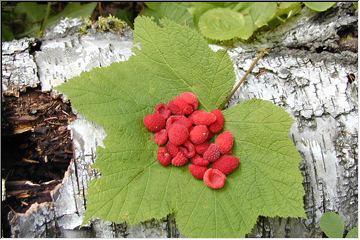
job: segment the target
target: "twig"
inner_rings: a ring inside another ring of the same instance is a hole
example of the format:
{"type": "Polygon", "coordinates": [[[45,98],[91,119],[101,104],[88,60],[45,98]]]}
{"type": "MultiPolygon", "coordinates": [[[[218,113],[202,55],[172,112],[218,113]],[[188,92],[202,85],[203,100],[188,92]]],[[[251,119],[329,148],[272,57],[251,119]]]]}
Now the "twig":
{"type": "Polygon", "coordinates": [[[103,16],[103,11],[102,7],[101,2],[98,2],[98,7],[99,15],[102,16],[103,16]]]}
{"type": "Polygon", "coordinates": [[[237,85],[236,85],[228,96],[222,104],[221,103],[220,109],[224,109],[225,105],[228,103],[231,98],[240,87],[246,80],[248,76],[251,72],[255,66],[262,57],[268,53],[267,50],[268,49],[262,49],[257,56],[253,61],[250,66],[249,68],[240,80],[237,85]]]}

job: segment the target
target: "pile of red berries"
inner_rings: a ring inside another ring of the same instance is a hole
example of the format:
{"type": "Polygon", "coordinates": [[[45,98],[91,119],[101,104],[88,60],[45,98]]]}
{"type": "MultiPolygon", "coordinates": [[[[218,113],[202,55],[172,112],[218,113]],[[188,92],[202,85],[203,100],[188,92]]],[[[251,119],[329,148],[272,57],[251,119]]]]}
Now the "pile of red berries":
{"type": "Polygon", "coordinates": [[[159,146],[157,156],[158,161],[164,166],[173,165],[178,167],[186,164],[190,161],[189,170],[196,179],[203,180],[207,186],[214,189],[218,189],[223,187],[226,180],[226,176],[235,170],[239,166],[240,161],[237,157],[229,155],[233,146],[234,138],[231,132],[226,131],[218,135],[213,143],[209,142],[215,134],[220,133],[224,126],[224,116],[220,110],[216,109],[211,112],[207,112],[203,110],[197,110],[199,105],[197,97],[192,92],[185,92],[170,101],[166,104],[160,103],[155,108],[155,113],[146,115],[143,120],[145,127],[150,131],[155,133],[155,143],[159,146]]]}

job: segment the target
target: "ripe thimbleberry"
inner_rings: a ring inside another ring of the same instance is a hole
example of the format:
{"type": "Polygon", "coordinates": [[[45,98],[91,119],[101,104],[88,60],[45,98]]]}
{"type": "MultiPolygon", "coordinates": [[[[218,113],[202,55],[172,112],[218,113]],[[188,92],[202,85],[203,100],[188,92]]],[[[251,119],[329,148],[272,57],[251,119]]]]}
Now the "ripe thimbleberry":
{"type": "Polygon", "coordinates": [[[188,168],[191,174],[197,179],[202,180],[204,175],[207,170],[207,168],[202,166],[198,166],[193,164],[190,164],[188,168]]]}
{"type": "Polygon", "coordinates": [[[158,145],[163,145],[167,142],[168,138],[168,135],[166,129],[163,129],[159,131],[154,134],[155,142],[158,145]]]}
{"type": "Polygon", "coordinates": [[[224,125],[224,117],[221,111],[222,110],[216,109],[211,112],[216,116],[216,121],[209,126],[209,130],[213,133],[217,133],[221,131],[223,129],[224,125]]]}
{"type": "Polygon", "coordinates": [[[180,124],[174,123],[169,127],[168,134],[169,141],[174,144],[178,146],[184,143],[188,140],[189,134],[188,130],[185,126],[180,124]]]}
{"type": "Polygon", "coordinates": [[[178,97],[181,99],[192,106],[194,111],[195,110],[198,108],[198,103],[199,105],[197,97],[193,93],[189,92],[185,92],[183,93],[178,97]]]}
{"type": "Polygon", "coordinates": [[[239,166],[240,162],[240,161],[237,157],[228,155],[222,155],[217,161],[213,163],[211,167],[214,169],[218,169],[219,170],[226,175],[230,174],[232,172],[239,166]]]}
{"type": "Polygon", "coordinates": [[[175,157],[171,160],[172,165],[177,166],[181,166],[185,165],[188,161],[188,160],[185,156],[180,150],[175,157]]]}
{"type": "Polygon", "coordinates": [[[233,146],[234,138],[231,132],[230,131],[226,131],[220,134],[219,134],[215,140],[215,144],[219,146],[220,151],[222,154],[226,154],[230,152],[233,146]]]}
{"type": "Polygon", "coordinates": [[[207,139],[209,134],[209,132],[208,128],[204,125],[198,125],[194,127],[193,127],[190,133],[190,139],[192,143],[196,144],[200,144],[204,143],[207,139]]]}
{"type": "Polygon", "coordinates": [[[175,145],[170,142],[169,141],[166,145],[167,150],[171,156],[171,157],[175,157],[179,151],[179,146],[175,145]]]}
{"type": "Polygon", "coordinates": [[[178,97],[174,98],[176,99],[171,100],[168,104],[169,110],[170,110],[172,114],[177,115],[188,115],[192,113],[193,111],[193,107],[189,104],[180,98],[178,97]]]}
{"type": "Polygon", "coordinates": [[[191,120],[182,115],[173,115],[168,118],[166,122],[166,129],[169,130],[170,126],[175,123],[184,125],[184,126],[188,128],[189,131],[192,126],[192,124],[193,124],[191,120]]]}
{"type": "Polygon", "coordinates": [[[204,159],[199,155],[195,155],[191,160],[192,164],[199,166],[207,167],[209,165],[209,161],[208,161],[204,159]]]}
{"type": "Polygon", "coordinates": [[[208,141],[210,141],[214,135],[214,133],[210,132],[209,133],[207,140],[208,141]]]}
{"type": "Polygon", "coordinates": [[[179,147],[180,151],[182,151],[184,153],[185,157],[190,158],[194,157],[195,155],[196,154],[194,145],[189,141],[188,141],[183,144],[183,145],[179,147]]]}
{"type": "Polygon", "coordinates": [[[157,113],[161,115],[166,119],[171,115],[171,112],[166,104],[161,103],[155,106],[155,113],[157,113]]]}
{"type": "Polygon", "coordinates": [[[143,120],[145,126],[149,131],[153,132],[157,132],[164,128],[165,126],[165,118],[160,114],[156,113],[154,114],[150,114],[145,116],[143,120]]]}
{"type": "Polygon", "coordinates": [[[171,155],[170,155],[165,147],[159,147],[158,150],[157,154],[157,158],[161,165],[166,166],[167,166],[172,162],[172,158],[171,155]]]}
{"type": "Polygon", "coordinates": [[[219,158],[221,154],[219,148],[216,144],[210,144],[210,145],[206,151],[204,152],[203,157],[206,161],[207,160],[212,163],[213,162],[214,162],[219,158]]]}
{"type": "Polygon", "coordinates": [[[209,187],[214,189],[218,189],[222,188],[225,184],[226,180],[226,175],[217,169],[208,168],[203,177],[203,180],[205,184],[209,187]]]}
{"type": "Polygon", "coordinates": [[[210,145],[210,143],[208,142],[204,142],[204,143],[197,145],[195,145],[195,149],[196,153],[203,155],[206,150],[207,150],[210,145]]]}
{"type": "Polygon", "coordinates": [[[192,120],[195,125],[206,125],[206,126],[210,125],[216,121],[216,115],[210,112],[207,112],[203,110],[196,110],[189,116],[192,120]]]}

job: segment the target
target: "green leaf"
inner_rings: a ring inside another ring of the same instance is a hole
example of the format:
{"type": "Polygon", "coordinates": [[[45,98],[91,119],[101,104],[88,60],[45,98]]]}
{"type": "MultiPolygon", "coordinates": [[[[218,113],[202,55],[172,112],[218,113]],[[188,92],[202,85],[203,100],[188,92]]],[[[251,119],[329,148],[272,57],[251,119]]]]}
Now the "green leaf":
{"type": "Polygon", "coordinates": [[[118,9],[115,15],[118,18],[124,21],[132,28],[133,28],[134,17],[132,13],[127,9],[118,9]]]}
{"type": "MultiPolygon", "coordinates": [[[[69,18],[86,17],[90,16],[95,8],[97,3],[93,1],[93,3],[82,4],[78,3],[68,3],[64,9],[64,10],[57,14],[53,16],[49,17],[49,18],[45,24],[45,28],[48,28],[57,23],[60,19],[68,17],[69,18]]],[[[40,30],[41,25],[39,24],[33,24],[32,26],[23,33],[18,35],[20,36],[18,37],[28,36],[28,35],[32,36],[40,30]]]]}
{"type": "Polygon", "coordinates": [[[276,16],[279,16],[286,15],[286,18],[288,18],[300,12],[302,6],[300,2],[282,2],[280,3],[279,4],[276,12],[276,16]]]}
{"type": "Polygon", "coordinates": [[[177,23],[190,26],[192,27],[193,25],[193,18],[188,9],[190,5],[188,4],[190,3],[180,2],[146,2],[145,5],[149,8],[145,8],[143,12],[142,11],[142,15],[147,16],[151,16],[155,17],[156,21],[162,18],[167,18],[177,23]]]}
{"type": "Polygon", "coordinates": [[[232,10],[237,11],[239,11],[244,14],[245,13],[249,13],[249,12],[251,8],[254,4],[258,4],[255,2],[256,3],[252,2],[240,2],[236,4],[232,10]]]}
{"type": "Polygon", "coordinates": [[[14,11],[18,14],[26,14],[26,16],[27,20],[33,22],[42,20],[45,16],[46,10],[46,4],[40,4],[33,2],[19,2],[16,6],[14,11]]]}
{"type": "Polygon", "coordinates": [[[177,214],[176,222],[179,226],[180,232],[190,232],[192,237],[241,237],[250,231],[259,215],[272,217],[279,216],[305,217],[303,202],[304,191],[302,185],[302,177],[298,169],[300,158],[299,154],[288,137],[288,130],[292,123],[289,115],[280,108],[267,101],[257,100],[251,100],[224,111],[226,129],[232,131],[236,139],[234,150],[234,154],[241,159],[240,171],[236,171],[228,176],[226,186],[219,191],[212,191],[204,186],[200,189],[194,187],[190,188],[188,184],[181,190],[184,204],[177,214]]]}
{"type": "Polygon", "coordinates": [[[5,41],[10,41],[14,39],[14,35],[9,26],[6,25],[2,23],[2,40],[5,41]]]}
{"type": "Polygon", "coordinates": [[[346,236],[346,238],[358,238],[358,227],[354,227],[354,228],[350,230],[346,236]]]}
{"type": "Polygon", "coordinates": [[[312,10],[319,12],[321,12],[325,11],[330,8],[334,5],[335,5],[335,2],[304,2],[305,5],[312,10]]]}
{"type": "Polygon", "coordinates": [[[56,15],[51,17],[46,24],[46,27],[50,26],[54,24],[60,20],[62,18],[67,18],[65,17],[71,18],[75,18],[86,17],[91,16],[91,15],[95,8],[97,4],[96,2],[89,3],[85,4],[82,4],[78,2],[72,2],[67,4],[63,11],[62,11],[56,15]]]}
{"type": "Polygon", "coordinates": [[[343,238],[344,228],[344,221],[337,213],[333,212],[325,212],[322,216],[320,220],[320,227],[327,237],[332,238],[343,238]]]}
{"type": "Polygon", "coordinates": [[[258,2],[251,6],[251,8],[250,13],[252,17],[254,24],[259,28],[266,25],[275,15],[277,7],[277,4],[274,2],[258,2]]]}
{"type": "Polygon", "coordinates": [[[157,147],[153,141],[152,136],[143,125],[142,117],[152,112],[155,105],[160,102],[166,102],[183,91],[192,91],[199,97],[202,109],[211,110],[219,107],[233,87],[235,76],[232,62],[225,51],[214,52],[210,50],[206,41],[195,31],[188,27],[179,25],[166,19],[160,21],[161,27],[146,17],[138,17],[135,21],[134,42],[139,42],[141,46],[127,62],[115,63],[105,68],[97,68],[89,72],[85,72],[57,88],[69,97],[74,108],[87,118],[103,126],[107,134],[105,141],[105,148],[98,148],[97,159],[93,167],[101,171],[101,177],[90,182],[87,197],[87,207],[84,222],[97,218],[121,223],[125,221],[132,224],[154,218],[159,219],[173,213],[181,233],[189,237],[242,237],[252,229],[259,215],[265,216],[304,217],[302,178],[298,168],[300,156],[287,135],[292,122],[286,111],[265,101],[253,100],[225,110],[226,128],[234,132],[236,139],[234,154],[240,157],[242,162],[241,167],[228,177],[226,186],[220,190],[210,189],[189,174],[187,167],[162,167],[156,160],[157,147]]]}
{"type": "Polygon", "coordinates": [[[197,25],[198,27],[198,23],[201,16],[203,14],[207,11],[211,9],[216,8],[216,6],[211,2],[192,2],[190,7],[189,10],[193,17],[193,21],[196,27],[197,25]]]}
{"type": "Polygon", "coordinates": [[[253,31],[253,27],[251,18],[245,18],[241,13],[225,8],[216,8],[206,11],[200,18],[198,25],[200,31],[206,38],[214,40],[229,40],[238,37],[244,39],[248,39],[252,35],[253,31]]]}

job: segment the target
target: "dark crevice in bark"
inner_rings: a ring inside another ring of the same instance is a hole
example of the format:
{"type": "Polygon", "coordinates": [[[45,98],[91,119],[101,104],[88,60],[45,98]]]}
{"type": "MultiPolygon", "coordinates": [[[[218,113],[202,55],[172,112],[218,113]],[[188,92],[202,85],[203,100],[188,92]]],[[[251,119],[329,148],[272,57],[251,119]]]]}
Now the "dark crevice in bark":
{"type": "Polygon", "coordinates": [[[37,51],[41,51],[41,49],[42,41],[38,39],[35,39],[35,40],[29,43],[29,54],[34,56],[34,53],[37,51]]]}

